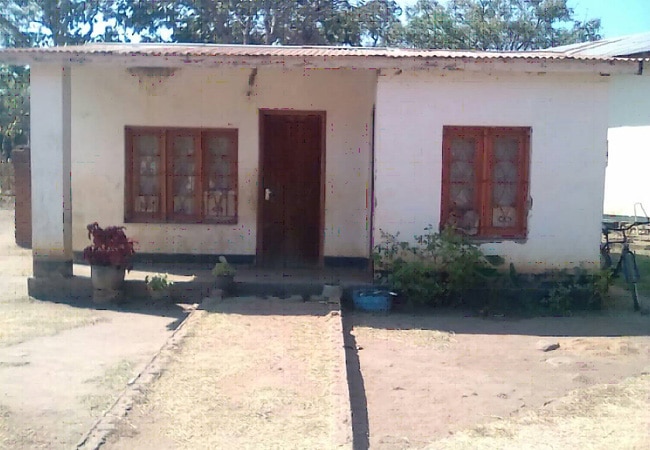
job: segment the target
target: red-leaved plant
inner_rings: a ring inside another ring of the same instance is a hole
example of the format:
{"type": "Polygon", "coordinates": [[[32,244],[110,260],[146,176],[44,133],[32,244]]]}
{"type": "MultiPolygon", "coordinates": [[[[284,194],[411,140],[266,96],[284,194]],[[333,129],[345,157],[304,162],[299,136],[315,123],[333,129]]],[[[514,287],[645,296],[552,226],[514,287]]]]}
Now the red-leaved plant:
{"type": "Polygon", "coordinates": [[[91,265],[110,266],[114,266],[128,270],[132,269],[131,259],[134,254],[134,241],[126,236],[124,232],[125,227],[110,226],[103,229],[95,222],[87,226],[89,238],[93,244],[85,248],[83,254],[85,260],[91,265]]]}

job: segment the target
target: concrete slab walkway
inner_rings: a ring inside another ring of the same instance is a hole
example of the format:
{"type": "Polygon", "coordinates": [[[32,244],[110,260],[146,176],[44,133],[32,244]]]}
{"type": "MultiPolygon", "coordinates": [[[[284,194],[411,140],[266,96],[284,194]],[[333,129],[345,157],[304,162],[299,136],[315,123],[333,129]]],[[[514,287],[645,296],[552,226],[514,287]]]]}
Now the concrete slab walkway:
{"type": "Polygon", "coordinates": [[[93,325],[67,330],[54,336],[40,337],[16,345],[0,348],[0,403],[6,427],[4,444],[9,448],[72,448],[125,387],[128,380],[140,372],[167,340],[184,315],[172,308],[160,311],[97,311],[97,319],[93,325]]]}
{"type": "Polygon", "coordinates": [[[184,308],[176,305],[155,306],[134,301],[119,308],[99,309],[90,301],[63,300],[66,304],[60,305],[50,301],[36,302],[27,297],[27,278],[32,275],[32,251],[16,246],[14,238],[14,210],[0,208],[0,278],[0,304],[4,328],[0,330],[0,385],[0,448],[25,449],[69,449],[74,447],[126,386],[128,381],[141,371],[164,344],[187,314],[184,308]]]}

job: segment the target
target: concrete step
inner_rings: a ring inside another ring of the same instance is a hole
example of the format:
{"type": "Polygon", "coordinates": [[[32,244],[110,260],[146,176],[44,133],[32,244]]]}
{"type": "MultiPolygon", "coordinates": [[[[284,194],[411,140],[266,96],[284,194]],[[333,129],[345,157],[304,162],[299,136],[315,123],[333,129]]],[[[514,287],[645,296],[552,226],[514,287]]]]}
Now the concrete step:
{"type": "MultiPolygon", "coordinates": [[[[269,277],[259,277],[235,282],[230,296],[271,296],[283,298],[298,295],[307,298],[314,295],[322,295],[324,286],[328,283],[314,277],[313,279],[305,278],[297,279],[289,277],[285,279],[280,279],[269,277]]],[[[93,298],[93,290],[90,278],[83,276],[75,276],[70,278],[59,277],[47,278],[28,278],[28,291],[30,296],[44,300],[75,300],[86,301],[93,298]]],[[[171,288],[171,295],[174,301],[185,303],[199,303],[204,298],[209,296],[214,289],[214,281],[202,279],[189,281],[176,281],[171,288]]],[[[124,285],[124,298],[128,300],[149,299],[149,294],[143,280],[126,279],[124,285]]],[[[371,287],[373,283],[357,280],[350,280],[343,282],[333,283],[341,286],[343,290],[343,296],[349,296],[352,289],[371,287]]]]}

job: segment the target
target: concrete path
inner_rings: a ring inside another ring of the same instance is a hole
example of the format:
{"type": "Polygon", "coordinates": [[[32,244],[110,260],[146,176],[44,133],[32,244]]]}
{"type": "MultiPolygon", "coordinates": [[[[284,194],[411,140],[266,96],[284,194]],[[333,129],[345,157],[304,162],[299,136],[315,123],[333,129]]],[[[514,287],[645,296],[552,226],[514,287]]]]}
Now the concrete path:
{"type": "Polygon", "coordinates": [[[179,309],[170,307],[166,310],[118,311],[97,311],[97,322],[92,325],[64,331],[54,336],[42,337],[0,349],[0,404],[8,424],[10,448],[74,448],[83,435],[124,388],[127,381],[141,371],[165,342],[185,315],[179,309]]]}
{"type": "MultiPolygon", "coordinates": [[[[118,308],[100,309],[91,302],[71,302],[72,309],[61,308],[61,320],[66,320],[65,314],[74,315],[74,309],[84,310],[91,319],[90,325],[69,329],[54,335],[32,338],[18,344],[0,347],[0,448],[25,449],[72,449],[126,386],[127,382],[142,370],[168,339],[187,314],[183,308],[176,305],[154,307],[135,303],[118,308]]],[[[14,210],[0,208],[0,299],[5,305],[27,303],[27,278],[32,274],[30,250],[16,247],[14,237],[14,210]]],[[[9,322],[32,319],[27,311],[16,310],[24,314],[6,318],[9,322]]],[[[44,329],[40,334],[51,334],[44,329]]],[[[8,314],[15,310],[7,307],[8,314]]],[[[31,306],[36,312],[39,307],[31,306]]]]}

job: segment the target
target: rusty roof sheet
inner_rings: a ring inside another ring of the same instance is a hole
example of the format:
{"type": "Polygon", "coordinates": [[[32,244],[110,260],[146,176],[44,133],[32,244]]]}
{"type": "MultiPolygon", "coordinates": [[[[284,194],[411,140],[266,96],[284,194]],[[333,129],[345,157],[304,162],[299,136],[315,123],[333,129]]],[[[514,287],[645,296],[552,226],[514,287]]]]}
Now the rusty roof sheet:
{"type": "Polygon", "coordinates": [[[544,50],[556,53],[560,53],[574,57],[622,57],[650,52],[650,32],[645,32],[631,35],[623,36],[595,41],[556,47],[544,50]]]}
{"type": "Polygon", "coordinates": [[[545,51],[506,52],[451,50],[351,47],[303,46],[270,46],[236,45],[151,43],[141,44],[93,43],[87,45],[33,48],[8,48],[0,49],[0,59],[2,54],[30,56],[45,55],[58,55],[82,56],[87,55],[163,57],[283,57],[290,58],[313,57],[333,58],[348,57],[399,58],[420,58],[479,59],[496,59],[507,60],[512,59],[535,60],[570,60],[613,61],[619,58],[601,55],[570,54],[552,49],[545,51]]]}

